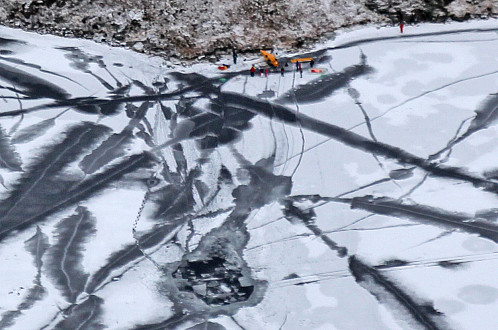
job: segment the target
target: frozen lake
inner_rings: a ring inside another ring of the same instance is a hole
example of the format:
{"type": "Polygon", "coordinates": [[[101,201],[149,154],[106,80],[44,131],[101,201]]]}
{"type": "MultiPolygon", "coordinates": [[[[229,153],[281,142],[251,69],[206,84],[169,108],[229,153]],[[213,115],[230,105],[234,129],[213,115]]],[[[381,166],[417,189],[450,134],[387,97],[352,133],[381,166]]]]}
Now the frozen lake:
{"type": "MultiPolygon", "coordinates": [[[[250,77],[251,58],[242,56],[226,72],[209,63],[183,67],[125,50],[81,40],[44,36],[0,27],[0,262],[0,328],[29,329],[498,329],[495,315],[498,304],[498,137],[498,19],[439,25],[406,26],[402,35],[396,27],[370,27],[337,33],[336,39],[316,46],[316,50],[301,56],[314,56],[317,73],[304,63],[302,77],[291,62],[285,69],[250,77]]],[[[292,54],[278,54],[282,66],[292,58],[292,54]]],[[[230,57],[219,62],[233,64],[230,57]]]]}

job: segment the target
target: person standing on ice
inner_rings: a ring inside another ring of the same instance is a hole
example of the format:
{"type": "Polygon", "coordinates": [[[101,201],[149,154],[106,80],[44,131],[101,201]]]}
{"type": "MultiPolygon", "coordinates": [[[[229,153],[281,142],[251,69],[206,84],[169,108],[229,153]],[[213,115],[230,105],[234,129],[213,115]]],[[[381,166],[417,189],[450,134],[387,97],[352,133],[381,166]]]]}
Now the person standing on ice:
{"type": "Polygon", "coordinates": [[[315,63],[313,59],[311,59],[310,63],[310,67],[313,68],[314,64],[315,63]]]}
{"type": "Polygon", "coordinates": [[[285,70],[284,67],[281,67],[281,75],[283,78],[285,70]]]}
{"type": "Polygon", "coordinates": [[[264,73],[265,77],[268,77],[268,74],[269,70],[268,69],[264,69],[264,73]]]}
{"type": "Polygon", "coordinates": [[[251,77],[254,77],[256,69],[254,65],[253,64],[250,70],[250,73],[251,77]]]}
{"type": "Polygon", "coordinates": [[[237,62],[238,55],[237,54],[234,48],[232,53],[233,57],[233,61],[235,65],[237,62]]]}
{"type": "Polygon", "coordinates": [[[400,33],[403,33],[404,25],[403,21],[401,21],[399,25],[400,31],[400,33]]]}

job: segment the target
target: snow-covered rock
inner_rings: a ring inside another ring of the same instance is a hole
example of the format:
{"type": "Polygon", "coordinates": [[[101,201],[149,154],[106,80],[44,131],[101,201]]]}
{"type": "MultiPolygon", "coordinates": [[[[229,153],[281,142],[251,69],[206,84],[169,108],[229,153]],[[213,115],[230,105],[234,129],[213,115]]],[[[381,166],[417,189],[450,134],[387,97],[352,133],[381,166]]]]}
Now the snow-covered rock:
{"type": "Polygon", "coordinates": [[[254,51],[263,48],[297,48],[320,39],[341,27],[370,23],[396,23],[403,19],[408,23],[489,17],[498,15],[498,3],[491,0],[476,1],[464,0],[408,0],[349,0],[345,1],[325,0],[202,0],[165,1],[161,0],[37,0],[0,0],[0,24],[62,36],[87,38],[117,46],[132,46],[141,41],[145,47],[134,47],[136,51],[168,57],[174,56],[192,59],[201,55],[214,54],[218,51],[227,53],[234,48],[240,51],[254,51]]]}

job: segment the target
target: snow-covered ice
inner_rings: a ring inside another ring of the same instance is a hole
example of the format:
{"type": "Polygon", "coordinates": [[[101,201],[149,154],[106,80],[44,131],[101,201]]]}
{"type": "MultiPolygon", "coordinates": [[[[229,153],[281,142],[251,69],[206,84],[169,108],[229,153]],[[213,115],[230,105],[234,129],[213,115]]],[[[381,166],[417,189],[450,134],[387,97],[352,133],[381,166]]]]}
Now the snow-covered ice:
{"type": "MultiPolygon", "coordinates": [[[[498,254],[498,93],[498,20],[407,26],[403,34],[393,27],[347,29],[309,54],[278,54],[282,66],[294,56],[313,56],[320,73],[313,73],[306,62],[302,77],[290,61],[283,76],[275,69],[267,77],[248,74],[255,57],[242,57],[226,71],[207,63],[178,68],[158,59],[77,39],[63,39],[0,27],[0,84],[2,103],[0,110],[0,247],[1,273],[0,328],[25,329],[429,329],[497,329],[495,313],[498,302],[497,258],[498,254]]],[[[219,62],[231,64],[230,56],[219,62]]]]}

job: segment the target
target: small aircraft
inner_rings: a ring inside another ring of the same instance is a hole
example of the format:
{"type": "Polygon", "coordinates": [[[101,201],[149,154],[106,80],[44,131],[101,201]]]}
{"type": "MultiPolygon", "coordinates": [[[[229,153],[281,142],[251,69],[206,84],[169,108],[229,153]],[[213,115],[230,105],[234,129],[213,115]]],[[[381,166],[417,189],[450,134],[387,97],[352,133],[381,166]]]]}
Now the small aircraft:
{"type": "Polygon", "coordinates": [[[261,55],[263,56],[266,62],[269,66],[278,67],[289,62],[294,63],[298,62],[305,63],[313,61],[316,61],[315,58],[321,58],[327,50],[321,50],[305,54],[291,56],[289,57],[280,57],[279,59],[274,55],[269,52],[262,50],[260,50],[261,55]]]}
{"type": "Polygon", "coordinates": [[[266,51],[262,50],[260,50],[260,52],[263,56],[264,57],[267,64],[274,67],[278,67],[279,65],[278,61],[274,55],[266,51]]]}
{"type": "MultiPolygon", "coordinates": [[[[263,59],[258,60],[254,59],[249,61],[249,63],[256,66],[261,67],[260,63],[264,61],[268,67],[273,68],[277,68],[285,66],[289,63],[294,63],[298,62],[305,63],[309,62],[314,61],[318,58],[318,59],[322,58],[326,50],[321,50],[304,54],[299,54],[288,56],[281,56],[277,58],[277,56],[269,52],[264,50],[260,50],[260,54],[262,55],[263,59]]],[[[219,66],[219,70],[225,70],[229,68],[229,65],[224,64],[219,66]]]]}

